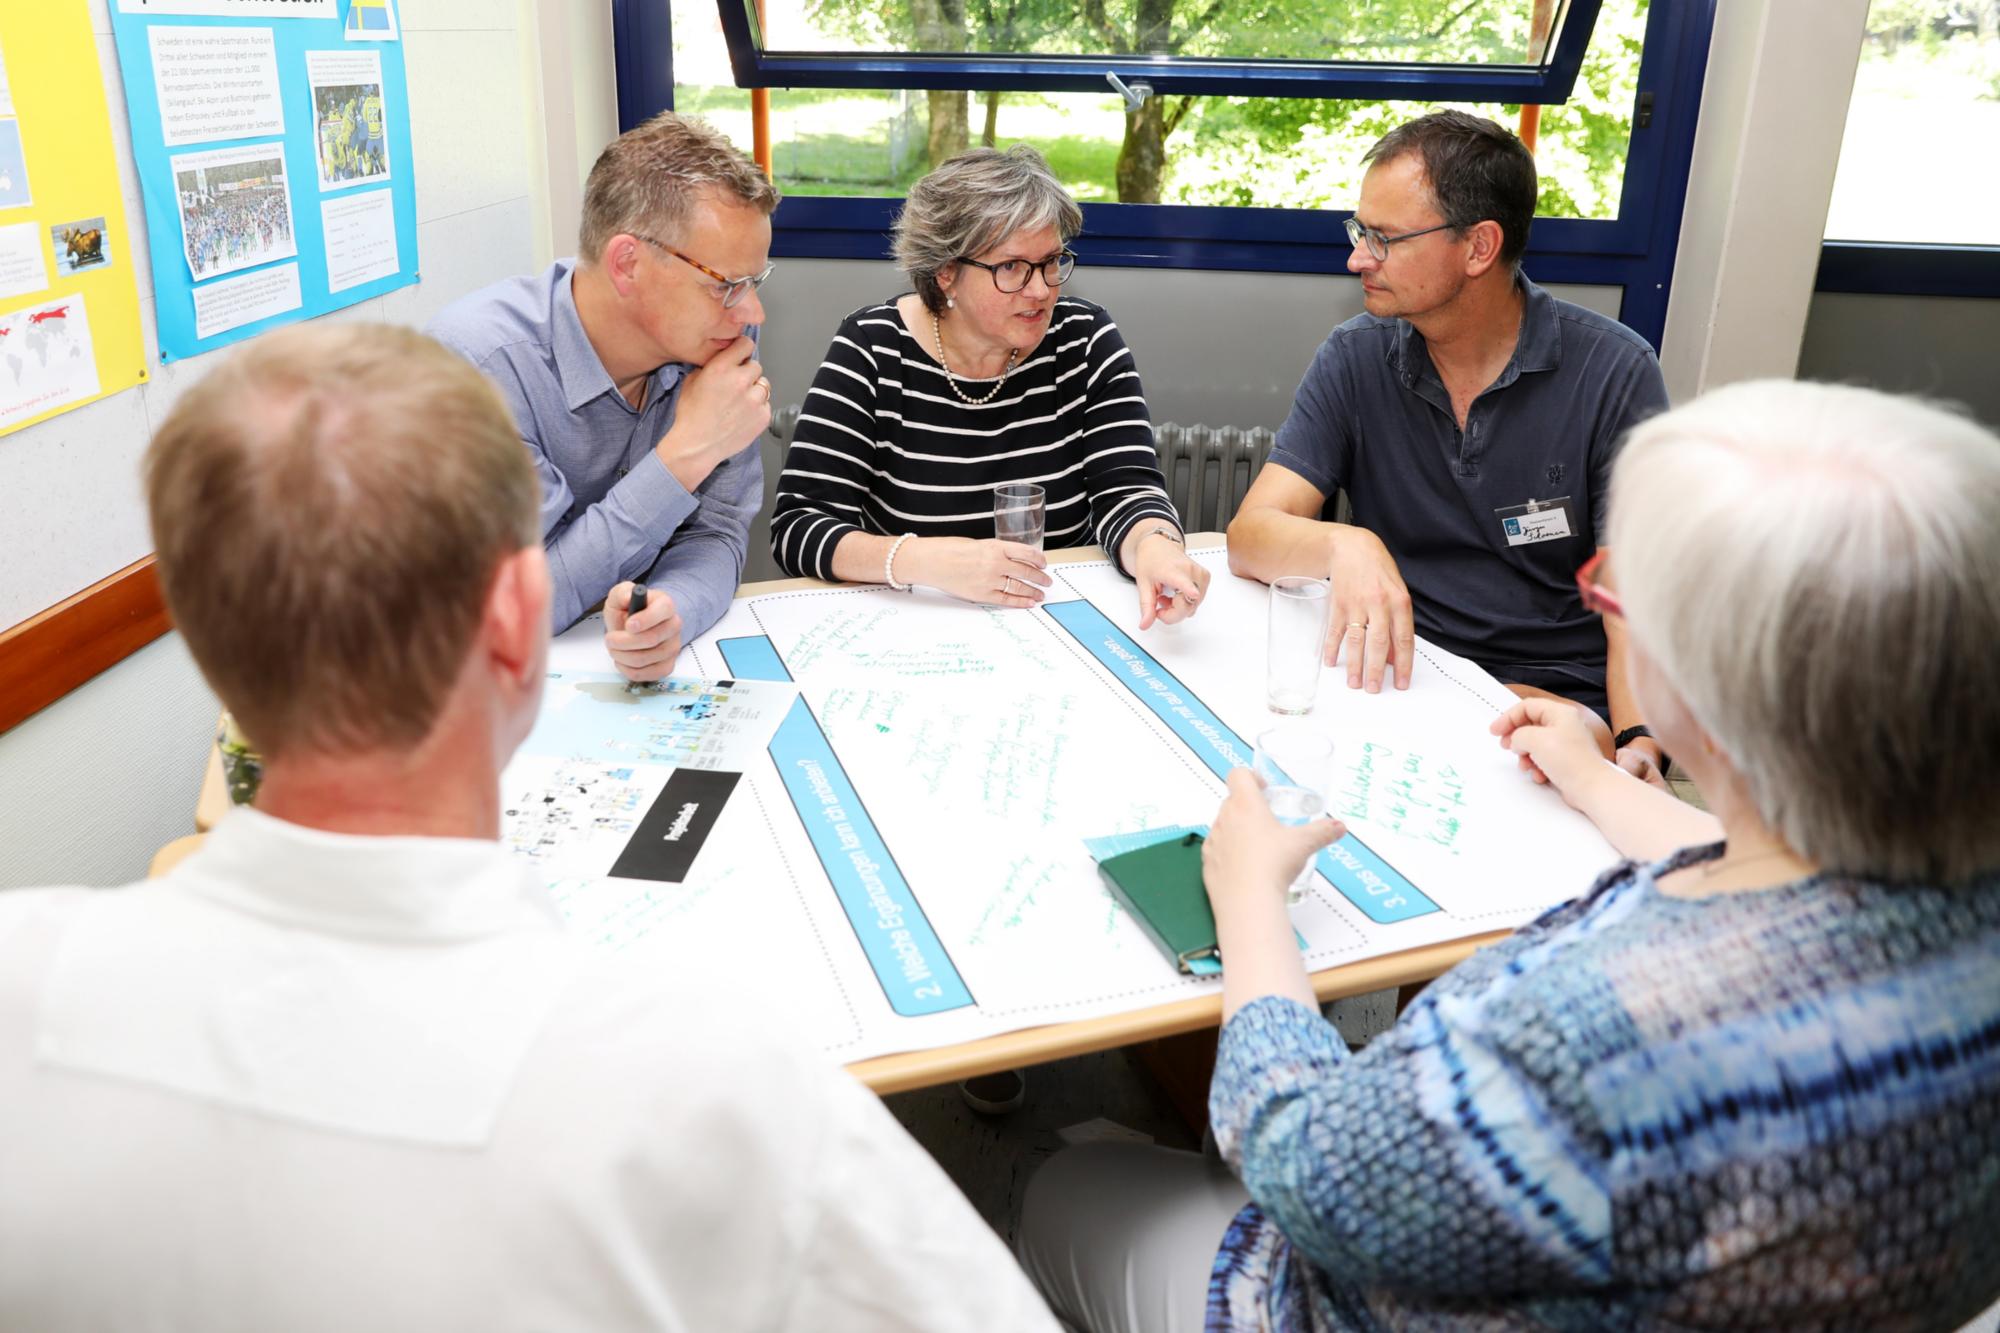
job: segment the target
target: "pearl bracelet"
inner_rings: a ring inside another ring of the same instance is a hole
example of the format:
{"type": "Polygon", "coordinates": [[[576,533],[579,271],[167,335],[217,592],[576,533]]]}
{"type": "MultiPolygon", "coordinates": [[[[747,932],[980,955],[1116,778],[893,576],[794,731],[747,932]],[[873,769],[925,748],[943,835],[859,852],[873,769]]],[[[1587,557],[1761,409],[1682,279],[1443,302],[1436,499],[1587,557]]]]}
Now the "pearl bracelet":
{"type": "Polygon", "coordinates": [[[904,533],[893,541],[885,557],[884,570],[885,582],[893,589],[899,591],[911,591],[914,585],[897,581],[893,571],[893,564],[898,552],[905,542],[910,541],[914,534],[904,533]]]}

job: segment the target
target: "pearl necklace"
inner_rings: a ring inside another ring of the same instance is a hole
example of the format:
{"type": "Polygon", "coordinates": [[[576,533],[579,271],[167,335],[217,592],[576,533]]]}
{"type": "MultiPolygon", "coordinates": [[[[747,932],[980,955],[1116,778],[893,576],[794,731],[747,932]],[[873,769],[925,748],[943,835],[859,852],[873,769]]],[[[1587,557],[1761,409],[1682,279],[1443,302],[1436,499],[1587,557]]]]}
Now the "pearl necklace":
{"type": "Polygon", "coordinates": [[[999,393],[1020,355],[1019,349],[1010,349],[1007,364],[1001,375],[983,398],[973,398],[960,387],[946,360],[939,319],[936,313],[932,312],[934,338],[940,366],[944,369],[948,385],[959,399],[969,405],[983,405],[993,400],[999,393]]]}

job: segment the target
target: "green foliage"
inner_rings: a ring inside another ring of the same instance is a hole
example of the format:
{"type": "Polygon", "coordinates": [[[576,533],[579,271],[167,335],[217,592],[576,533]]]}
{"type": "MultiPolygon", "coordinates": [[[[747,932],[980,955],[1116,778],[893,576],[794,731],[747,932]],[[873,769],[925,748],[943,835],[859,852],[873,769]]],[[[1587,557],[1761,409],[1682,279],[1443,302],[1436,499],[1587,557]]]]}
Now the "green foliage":
{"type": "MultiPolygon", "coordinates": [[[[1193,57],[1518,62],[1527,58],[1530,0],[930,0],[805,0],[807,22],[838,44],[870,49],[952,49],[1086,53],[1147,49],[1193,57]],[[939,38],[937,24],[959,24],[956,38],[939,38]]],[[[1359,158],[1371,143],[1396,124],[1439,107],[1426,103],[1207,97],[1169,100],[1163,174],[1154,180],[1161,202],[1319,208],[1350,206],[1359,188],[1359,158]]],[[[1605,0],[1571,102],[1544,109],[1537,155],[1543,172],[1543,215],[1597,217],[1616,216],[1649,0],[1605,0]]],[[[892,169],[880,95],[820,90],[824,99],[777,142],[780,180],[792,193],[901,193],[923,164],[892,169]]],[[[1097,115],[1076,114],[1084,98],[1008,94],[999,112],[999,142],[1034,141],[1084,200],[1117,198],[1121,149],[1130,155],[1132,127],[1107,96],[1097,115]]],[[[1877,0],[1876,9],[1935,10],[1946,0],[1877,0]]],[[[1466,107],[1513,126],[1518,107],[1466,107]]],[[[808,93],[779,91],[773,101],[804,107],[808,93]]],[[[975,139],[984,108],[974,105],[975,139]]]]}

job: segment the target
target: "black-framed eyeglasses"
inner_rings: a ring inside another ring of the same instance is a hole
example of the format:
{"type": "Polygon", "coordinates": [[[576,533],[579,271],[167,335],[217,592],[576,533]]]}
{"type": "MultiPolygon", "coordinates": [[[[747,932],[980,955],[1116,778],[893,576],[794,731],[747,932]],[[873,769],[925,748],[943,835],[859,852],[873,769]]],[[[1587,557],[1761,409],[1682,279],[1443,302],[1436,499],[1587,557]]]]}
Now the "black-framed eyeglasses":
{"type": "Polygon", "coordinates": [[[1077,257],[1071,252],[1064,250],[1057,255],[1039,263],[1016,258],[991,264],[967,257],[957,261],[988,271],[997,290],[1004,294],[1018,293],[1026,287],[1032,273],[1038,270],[1047,286],[1052,289],[1060,287],[1073,272],[1077,257]]]}
{"type": "Polygon", "coordinates": [[[633,231],[633,236],[686,263],[719,285],[719,290],[715,292],[725,310],[739,304],[747,292],[761,287],[772,275],[776,264],[768,264],[762,272],[754,276],[731,278],[648,236],[633,231]]]}
{"type": "Polygon", "coordinates": [[[1364,247],[1379,262],[1385,262],[1388,257],[1388,246],[1398,242],[1452,228],[1453,224],[1444,223],[1391,236],[1385,234],[1377,228],[1369,227],[1350,216],[1345,225],[1350,242],[1357,250],[1364,247]]]}

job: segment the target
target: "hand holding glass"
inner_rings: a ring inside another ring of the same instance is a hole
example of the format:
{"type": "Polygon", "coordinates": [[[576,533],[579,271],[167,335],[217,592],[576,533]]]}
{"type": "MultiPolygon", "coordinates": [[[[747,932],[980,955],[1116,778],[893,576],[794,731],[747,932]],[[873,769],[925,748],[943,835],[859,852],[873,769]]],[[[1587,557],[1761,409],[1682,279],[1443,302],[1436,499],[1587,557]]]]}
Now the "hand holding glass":
{"type": "MultiPolygon", "coordinates": [[[[1274,815],[1282,825],[1298,828],[1324,815],[1334,776],[1334,744],[1329,737],[1307,726],[1293,724],[1270,728],[1257,736],[1252,768],[1265,784],[1265,797],[1274,815]]],[[[1314,873],[1311,859],[1287,888],[1287,904],[1300,903],[1314,873]]]]}

